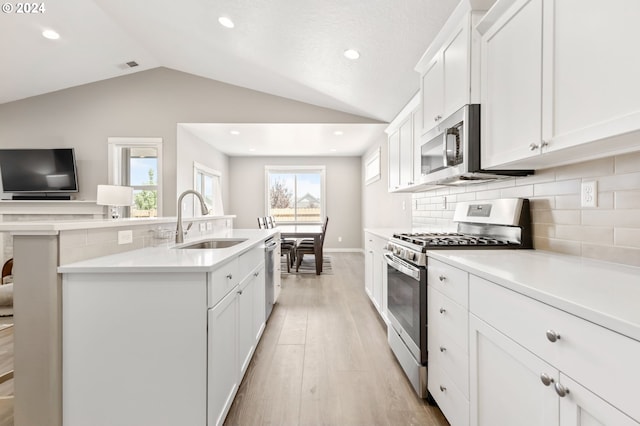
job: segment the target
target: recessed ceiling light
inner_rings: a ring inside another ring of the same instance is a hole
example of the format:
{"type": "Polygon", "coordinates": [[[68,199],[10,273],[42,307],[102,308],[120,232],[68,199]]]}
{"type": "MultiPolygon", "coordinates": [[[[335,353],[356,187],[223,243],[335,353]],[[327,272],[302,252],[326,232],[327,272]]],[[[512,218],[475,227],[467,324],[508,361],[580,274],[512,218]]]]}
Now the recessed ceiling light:
{"type": "Polygon", "coordinates": [[[236,130],[232,130],[231,129],[230,134],[235,135],[239,135],[240,133],[240,132],[236,130]]]}
{"type": "Polygon", "coordinates": [[[337,130],[333,132],[334,135],[339,136],[343,135],[344,133],[343,131],[337,130]]]}
{"type": "Polygon", "coordinates": [[[60,36],[56,31],[52,30],[45,30],[42,32],[42,36],[48,39],[55,40],[59,39],[60,37],[60,36]]]}
{"type": "Polygon", "coordinates": [[[254,152],[257,150],[255,148],[251,148],[250,147],[249,152],[254,152]]]}
{"type": "Polygon", "coordinates": [[[328,150],[331,152],[337,152],[337,149],[333,148],[328,150]]]}
{"type": "Polygon", "coordinates": [[[218,18],[218,22],[223,26],[227,28],[234,28],[235,25],[231,19],[225,16],[222,16],[218,18]]]}
{"type": "Polygon", "coordinates": [[[358,59],[360,56],[359,52],[357,50],[353,49],[349,49],[344,51],[344,56],[349,59],[354,60],[358,59]]]}

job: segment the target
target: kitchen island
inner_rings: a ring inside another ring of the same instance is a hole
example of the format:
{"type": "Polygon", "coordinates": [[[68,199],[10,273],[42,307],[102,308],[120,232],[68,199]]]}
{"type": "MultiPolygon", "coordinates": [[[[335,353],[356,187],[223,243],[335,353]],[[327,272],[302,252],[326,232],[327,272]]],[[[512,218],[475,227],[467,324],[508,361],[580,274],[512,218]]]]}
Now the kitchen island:
{"type": "Polygon", "coordinates": [[[131,425],[222,424],[265,326],[264,241],[277,234],[277,230],[237,230],[231,229],[206,238],[220,240],[244,240],[230,247],[215,249],[189,249],[181,246],[150,248],[63,265],[58,269],[63,276],[63,425],[110,424],[131,425]]]}

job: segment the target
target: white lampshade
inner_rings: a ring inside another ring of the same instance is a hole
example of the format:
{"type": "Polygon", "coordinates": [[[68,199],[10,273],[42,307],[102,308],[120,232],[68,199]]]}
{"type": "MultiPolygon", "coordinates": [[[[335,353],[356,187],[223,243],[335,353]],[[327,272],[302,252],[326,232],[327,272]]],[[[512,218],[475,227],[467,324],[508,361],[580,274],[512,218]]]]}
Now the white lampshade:
{"type": "Polygon", "coordinates": [[[97,205],[103,205],[110,206],[111,216],[112,219],[118,219],[120,215],[118,210],[118,206],[131,206],[133,202],[133,188],[128,186],[106,185],[98,185],[97,190],[97,205]]]}

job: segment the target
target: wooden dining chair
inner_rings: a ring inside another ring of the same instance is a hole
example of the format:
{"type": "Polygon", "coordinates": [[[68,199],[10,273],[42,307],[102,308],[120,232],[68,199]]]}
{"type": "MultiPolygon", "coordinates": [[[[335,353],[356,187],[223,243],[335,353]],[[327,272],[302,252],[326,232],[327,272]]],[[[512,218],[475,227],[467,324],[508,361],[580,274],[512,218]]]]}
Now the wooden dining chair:
{"type": "Polygon", "coordinates": [[[296,268],[296,272],[298,272],[304,256],[304,254],[312,254],[316,256],[322,255],[322,250],[324,243],[329,218],[327,216],[323,225],[322,226],[322,234],[320,238],[320,253],[316,253],[315,249],[314,240],[309,238],[302,239],[297,242],[295,250],[296,268]]]}
{"type": "Polygon", "coordinates": [[[267,229],[266,217],[259,217],[257,218],[258,224],[259,229],[267,229]]]}
{"type": "Polygon", "coordinates": [[[274,228],[275,226],[275,221],[273,216],[268,216],[264,219],[266,220],[267,228],[270,229],[274,228]]]}

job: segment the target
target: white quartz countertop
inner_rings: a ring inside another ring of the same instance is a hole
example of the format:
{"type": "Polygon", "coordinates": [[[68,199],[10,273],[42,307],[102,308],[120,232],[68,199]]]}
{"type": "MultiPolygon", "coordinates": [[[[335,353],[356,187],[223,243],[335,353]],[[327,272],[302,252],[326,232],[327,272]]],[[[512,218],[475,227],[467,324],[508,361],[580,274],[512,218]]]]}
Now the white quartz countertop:
{"type": "MultiPolygon", "coordinates": [[[[178,221],[176,217],[161,217],[159,218],[133,218],[111,219],[64,220],[22,221],[10,221],[4,222],[0,221],[0,232],[8,232],[21,234],[26,233],[32,234],[45,233],[57,233],[60,231],[101,228],[118,227],[124,227],[134,225],[148,225],[172,223],[174,224],[178,221]]],[[[231,218],[235,218],[235,215],[224,215],[220,216],[206,216],[183,218],[183,222],[209,220],[231,218]]]]}
{"type": "Polygon", "coordinates": [[[618,264],[536,250],[428,250],[428,257],[465,270],[475,275],[627,336],[640,341],[640,268],[618,264]]]}
{"type": "Polygon", "coordinates": [[[364,231],[371,233],[379,237],[386,238],[390,238],[396,233],[414,233],[437,232],[455,232],[455,228],[447,228],[432,226],[434,227],[407,228],[364,228],[364,231]]]}
{"type": "Polygon", "coordinates": [[[58,272],[63,274],[72,273],[114,273],[187,272],[209,272],[233,257],[241,254],[258,245],[279,232],[277,229],[230,229],[207,235],[208,236],[186,241],[178,246],[186,245],[209,239],[246,239],[246,241],[231,247],[218,249],[185,249],[175,248],[176,244],[140,249],[59,266],[58,272]]]}

